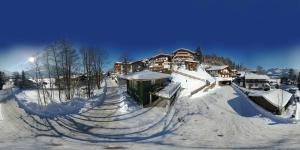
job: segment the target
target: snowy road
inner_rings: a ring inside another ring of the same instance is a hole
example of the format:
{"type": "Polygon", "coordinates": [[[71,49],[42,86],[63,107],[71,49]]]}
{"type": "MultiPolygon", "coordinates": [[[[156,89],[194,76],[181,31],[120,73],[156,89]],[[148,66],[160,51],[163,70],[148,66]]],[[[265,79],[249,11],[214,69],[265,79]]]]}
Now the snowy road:
{"type": "Polygon", "coordinates": [[[240,92],[229,86],[219,87],[200,97],[196,95],[190,98],[184,97],[179,98],[171,109],[167,110],[163,108],[155,108],[133,109],[129,111],[124,111],[124,100],[120,96],[120,91],[116,84],[111,80],[107,80],[108,87],[105,100],[102,105],[81,114],[73,115],[51,119],[39,119],[38,117],[27,115],[23,110],[18,108],[16,102],[12,100],[2,103],[2,112],[4,120],[0,122],[0,128],[1,132],[0,141],[0,149],[71,149],[168,149],[196,149],[201,148],[205,149],[260,148],[264,149],[269,148],[296,148],[300,147],[300,128],[299,124],[282,124],[260,116],[259,112],[254,109],[240,92]]]}

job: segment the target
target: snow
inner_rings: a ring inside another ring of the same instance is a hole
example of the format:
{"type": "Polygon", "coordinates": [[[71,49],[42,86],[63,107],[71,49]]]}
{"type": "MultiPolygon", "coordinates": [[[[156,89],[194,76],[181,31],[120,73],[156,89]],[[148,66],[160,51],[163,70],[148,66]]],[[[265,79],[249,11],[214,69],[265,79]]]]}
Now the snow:
{"type": "Polygon", "coordinates": [[[149,71],[150,70],[143,70],[145,71],[137,72],[127,75],[123,76],[120,76],[120,78],[124,78],[128,80],[154,80],[159,79],[170,78],[170,75],[162,73],[149,71]]]}
{"type": "Polygon", "coordinates": [[[172,73],[171,76],[172,76],[172,80],[173,82],[177,82],[181,84],[181,87],[185,89],[184,93],[189,94],[193,91],[205,85],[206,83],[204,81],[195,79],[175,73],[172,73]]]}
{"type": "Polygon", "coordinates": [[[172,53],[176,53],[177,51],[181,51],[182,50],[187,51],[193,54],[196,53],[188,49],[184,48],[179,48],[177,49],[172,53]]]}
{"type": "Polygon", "coordinates": [[[176,83],[174,82],[172,82],[169,84],[161,90],[155,94],[161,97],[168,98],[168,99],[172,97],[180,88],[180,83],[176,82],[176,83]]]}
{"type": "Polygon", "coordinates": [[[9,101],[3,104],[2,110],[3,116],[7,121],[0,123],[0,129],[2,133],[0,135],[0,149],[77,149],[131,149],[135,150],[158,149],[164,150],[171,149],[179,150],[186,149],[295,149],[299,148],[300,139],[298,138],[300,131],[300,127],[298,123],[293,123],[276,119],[276,115],[262,113],[261,108],[250,101],[239,89],[229,86],[223,86],[209,90],[206,95],[201,95],[195,94],[193,97],[185,96],[182,92],[169,109],[156,107],[146,108],[140,108],[126,95],[124,86],[118,87],[112,80],[108,80],[105,99],[100,105],[83,112],[53,119],[41,119],[25,113],[21,109],[17,108],[14,101],[9,101]]]}
{"type": "Polygon", "coordinates": [[[17,100],[19,107],[24,109],[27,113],[39,116],[39,117],[52,118],[59,116],[67,115],[70,114],[79,113],[81,109],[84,105],[85,103],[83,99],[73,99],[69,101],[71,102],[55,103],[55,102],[48,104],[45,106],[35,103],[31,102],[27,102],[26,99],[22,99],[18,98],[17,100]]]}
{"type": "MultiPolygon", "coordinates": [[[[272,120],[279,123],[292,123],[296,121],[294,120],[292,120],[290,115],[275,115],[261,107],[261,106],[258,105],[248,98],[247,94],[246,96],[242,91],[239,91],[240,95],[244,97],[249,103],[254,108],[259,112],[259,114],[263,115],[263,116],[272,120]]],[[[235,91],[243,90],[244,90],[244,89],[234,84],[232,84],[236,87],[233,87],[237,90],[235,91]]],[[[247,90],[247,92],[252,92],[256,90],[254,90],[247,90]]]]}
{"type": "Polygon", "coordinates": [[[199,67],[198,66],[197,71],[192,71],[184,69],[179,69],[176,71],[182,72],[186,74],[188,74],[192,76],[193,76],[209,81],[211,83],[215,82],[215,79],[203,69],[201,68],[203,67],[199,67]]]}
{"type": "Polygon", "coordinates": [[[269,91],[256,91],[249,94],[249,96],[261,96],[263,97],[269,102],[276,107],[282,108],[288,103],[292,96],[293,95],[281,89],[273,89],[269,91]]]}
{"type": "Polygon", "coordinates": [[[300,103],[298,101],[296,104],[296,110],[295,119],[298,120],[300,119],[300,103]]]}
{"type": "Polygon", "coordinates": [[[3,120],[2,109],[1,110],[2,104],[0,102],[0,121],[2,121],[3,120]]]}
{"type": "Polygon", "coordinates": [[[120,94],[120,98],[119,100],[120,102],[118,107],[120,108],[118,110],[120,114],[123,114],[139,110],[140,109],[142,108],[132,99],[127,95],[126,90],[127,90],[126,86],[122,85],[124,86],[120,86],[118,90],[118,94],[120,94]]]}
{"type": "Polygon", "coordinates": [[[245,77],[246,81],[248,79],[256,79],[267,80],[271,79],[266,75],[258,74],[247,72],[246,74],[245,72],[245,77]]]}
{"type": "Polygon", "coordinates": [[[47,103],[46,106],[44,102],[44,104],[40,104],[38,100],[38,95],[36,90],[25,90],[20,92],[15,95],[15,99],[17,102],[19,107],[25,110],[27,113],[39,116],[39,117],[50,118],[72,114],[76,114],[85,111],[94,107],[101,104],[101,103],[105,97],[106,88],[106,84],[102,84],[102,88],[99,90],[95,90],[96,95],[91,98],[87,100],[83,98],[76,97],[68,101],[60,102],[58,99],[58,95],[56,92],[55,97],[56,99],[52,100],[46,99],[47,103]]]}
{"type": "Polygon", "coordinates": [[[206,70],[211,71],[222,70],[228,67],[227,65],[222,65],[224,66],[212,66],[206,70]]]}

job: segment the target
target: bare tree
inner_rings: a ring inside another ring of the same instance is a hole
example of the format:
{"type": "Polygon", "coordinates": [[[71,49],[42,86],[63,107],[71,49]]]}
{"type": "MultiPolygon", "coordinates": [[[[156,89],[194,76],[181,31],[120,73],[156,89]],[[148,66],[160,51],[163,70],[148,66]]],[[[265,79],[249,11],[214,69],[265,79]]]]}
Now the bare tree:
{"type": "Polygon", "coordinates": [[[105,58],[107,58],[107,54],[104,50],[100,49],[94,49],[93,70],[95,78],[96,85],[99,90],[101,87],[101,83],[103,79],[103,68],[105,63],[107,59],[105,58]]]}
{"type": "Polygon", "coordinates": [[[125,52],[121,55],[120,60],[122,63],[123,68],[122,73],[126,75],[130,72],[130,66],[131,68],[130,64],[130,60],[131,60],[128,52],[125,52]]]}
{"type": "Polygon", "coordinates": [[[79,59],[78,55],[76,51],[72,46],[72,44],[68,41],[64,40],[60,40],[62,41],[59,41],[59,48],[61,49],[60,53],[62,72],[63,76],[63,80],[62,82],[64,86],[64,90],[66,98],[67,99],[69,100],[74,96],[71,94],[75,92],[73,91],[74,85],[72,82],[72,78],[74,77],[76,68],[78,67],[78,59],[79,59]]]}
{"type": "Polygon", "coordinates": [[[94,55],[93,49],[91,48],[81,48],[81,53],[83,62],[84,70],[84,74],[86,77],[86,93],[88,98],[92,97],[91,96],[92,91],[93,87],[92,88],[93,78],[93,69],[92,71],[93,63],[92,65],[93,61],[93,60],[95,56],[94,55]]]}

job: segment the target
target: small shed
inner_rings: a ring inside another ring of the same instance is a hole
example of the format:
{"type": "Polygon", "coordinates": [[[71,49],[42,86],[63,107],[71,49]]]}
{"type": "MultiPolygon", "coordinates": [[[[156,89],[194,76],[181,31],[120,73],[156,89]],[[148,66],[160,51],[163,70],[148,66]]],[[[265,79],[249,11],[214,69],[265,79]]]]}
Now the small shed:
{"type": "Polygon", "coordinates": [[[257,104],[269,111],[273,113],[280,114],[286,109],[292,97],[292,94],[280,89],[274,89],[276,90],[266,91],[257,91],[249,94],[249,98],[255,102],[257,104]]]}
{"type": "Polygon", "coordinates": [[[149,105],[153,102],[159,98],[157,97],[155,93],[159,91],[169,84],[171,76],[168,74],[161,73],[157,72],[153,72],[148,70],[143,70],[145,71],[137,72],[121,77],[126,80],[127,88],[127,93],[134,98],[137,102],[143,106],[149,105]]]}

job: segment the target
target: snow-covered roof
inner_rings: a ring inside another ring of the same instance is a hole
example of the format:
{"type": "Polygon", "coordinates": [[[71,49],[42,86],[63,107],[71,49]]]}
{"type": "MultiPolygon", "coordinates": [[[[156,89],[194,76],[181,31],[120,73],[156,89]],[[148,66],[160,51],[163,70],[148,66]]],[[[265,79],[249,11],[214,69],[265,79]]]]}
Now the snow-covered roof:
{"type": "Polygon", "coordinates": [[[188,49],[184,48],[180,48],[176,49],[173,53],[176,53],[178,51],[187,51],[194,54],[195,52],[192,51],[188,49]]]}
{"type": "Polygon", "coordinates": [[[212,66],[206,70],[210,71],[221,70],[222,70],[228,67],[227,65],[222,65],[224,66],[212,66]]]}
{"type": "Polygon", "coordinates": [[[145,71],[137,72],[127,75],[121,76],[118,77],[123,78],[129,80],[152,80],[161,79],[168,78],[172,77],[168,74],[156,72],[151,71],[147,70],[143,70],[145,71]]]}
{"type": "Polygon", "coordinates": [[[251,73],[247,72],[246,74],[245,72],[245,79],[256,79],[265,80],[269,80],[270,79],[269,76],[260,74],[251,73]]]}
{"type": "Polygon", "coordinates": [[[158,54],[154,56],[149,58],[149,60],[156,58],[160,56],[167,57],[171,57],[171,55],[169,54],[161,53],[159,54],[158,54]]]}
{"type": "Polygon", "coordinates": [[[132,64],[140,62],[145,63],[143,60],[139,60],[129,63],[132,64]]]}
{"type": "Polygon", "coordinates": [[[288,103],[292,96],[292,94],[281,89],[274,89],[276,90],[266,91],[256,91],[252,93],[249,94],[249,96],[256,97],[263,97],[270,103],[276,107],[280,107],[281,108],[285,106],[288,103]]]}
{"type": "Polygon", "coordinates": [[[178,82],[172,82],[167,86],[163,88],[163,89],[156,93],[156,95],[161,96],[159,97],[170,98],[180,89],[180,83],[178,82]]]}
{"type": "Polygon", "coordinates": [[[186,62],[190,62],[199,63],[198,61],[192,60],[183,60],[186,62]]]}
{"type": "MultiPolygon", "coordinates": [[[[114,63],[116,64],[126,64],[123,62],[118,61],[116,62],[114,63]]],[[[127,62],[127,64],[131,64],[133,62],[127,62]]]]}

